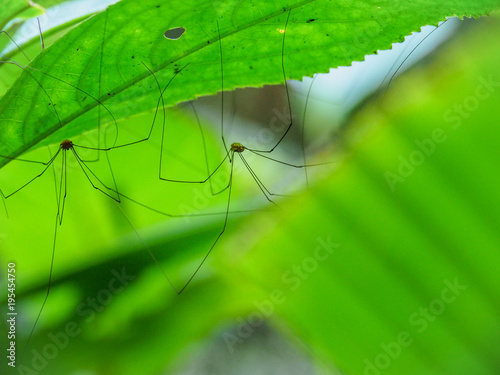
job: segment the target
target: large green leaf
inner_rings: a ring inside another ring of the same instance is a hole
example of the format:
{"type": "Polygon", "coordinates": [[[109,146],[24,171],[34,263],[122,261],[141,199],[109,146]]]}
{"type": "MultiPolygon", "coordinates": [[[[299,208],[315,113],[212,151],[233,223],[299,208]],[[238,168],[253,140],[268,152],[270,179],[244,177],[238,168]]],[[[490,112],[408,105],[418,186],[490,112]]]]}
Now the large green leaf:
{"type": "MultiPolygon", "coordinates": [[[[496,0],[472,1],[448,1],[439,3],[397,1],[378,3],[363,1],[334,3],[324,0],[293,1],[287,0],[276,2],[258,1],[242,2],[238,1],[202,2],[194,0],[164,4],[148,1],[122,1],[68,33],[60,41],[41,53],[0,101],[0,155],[15,157],[71,122],[71,128],[46,141],[55,143],[96,126],[97,120],[90,120],[89,111],[103,103],[108,114],[100,122],[113,122],[132,113],[154,107],[159,99],[151,75],[143,64],[154,70],[163,86],[179,67],[189,65],[176,79],[165,95],[166,104],[173,104],[218,91],[221,87],[219,27],[223,52],[225,89],[283,83],[282,60],[288,77],[296,79],[363,59],[365,55],[384,49],[424,25],[435,25],[450,15],[477,16],[486,14],[500,5],[496,0]],[[187,31],[179,40],[169,40],[164,37],[165,31],[175,27],[184,27],[187,31]],[[283,33],[288,15],[287,37],[283,50],[283,33]],[[149,93],[146,100],[136,99],[149,93]]],[[[7,163],[9,159],[2,159],[0,165],[7,163]]]]}

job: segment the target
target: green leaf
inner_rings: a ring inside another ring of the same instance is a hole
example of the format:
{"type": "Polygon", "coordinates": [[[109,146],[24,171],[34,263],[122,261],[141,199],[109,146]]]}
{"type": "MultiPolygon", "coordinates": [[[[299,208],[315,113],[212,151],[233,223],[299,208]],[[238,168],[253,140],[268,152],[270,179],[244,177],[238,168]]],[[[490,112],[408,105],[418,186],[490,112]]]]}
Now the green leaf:
{"type": "MultiPolygon", "coordinates": [[[[442,1],[438,7],[426,2],[393,1],[389,3],[351,2],[333,4],[325,0],[267,2],[263,1],[239,2],[235,1],[210,3],[195,1],[159,5],[151,0],[138,2],[125,0],[74,29],[45,51],[29,66],[0,102],[0,155],[15,157],[41,141],[56,143],[97,126],[97,114],[90,114],[95,107],[105,105],[106,116],[100,120],[103,125],[154,107],[159,97],[151,76],[144,64],[154,71],[164,87],[176,69],[187,66],[165,93],[165,101],[169,105],[219,91],[221,86],[219,47],[223,49],[224,89],[283,83],[282,56],[287,77],[296,79],[363,59],[365,55],[386,48],[426,24],[434,25],[451,15],[481,16],[498,7],[498,1],[442,1]],[[181,26],[188,30],[180,39],[173,41],[163,37],[166,30],[181,26]],[[283,33],[289,12],[290,16],[283,51],[283,33]],[[50,135],[65,126],[57,137],[50,135]],[[217,21],[220,29],[221,41],[220,46],[217,21]],[[136,99],[146,95],[142,101],[136,99]]],[[[6,164],[9,159],[2,159],[0,165],[6,164]]]]}

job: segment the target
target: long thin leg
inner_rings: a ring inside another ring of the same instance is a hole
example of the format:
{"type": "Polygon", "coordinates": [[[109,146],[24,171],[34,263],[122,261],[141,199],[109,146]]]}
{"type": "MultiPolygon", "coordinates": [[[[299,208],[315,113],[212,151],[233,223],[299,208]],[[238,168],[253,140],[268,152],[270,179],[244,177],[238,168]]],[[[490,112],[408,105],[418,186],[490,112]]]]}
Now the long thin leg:
{"type": "MultiPolygon", "coordinates": [[[[410,52],[404,59],[400,64],[398,67],[391,76],[382,96],[382,100],[384,100],[386,94],[388,89],[391,85],[393,80],[405,63],[410,57],[417,48],[423,43],[441,26],[448,21],[446,20],[440,25],[434,29],[419,42],[410,52]]],[[[393,69],[397,62],[397,60],[396,60],[389,70],[380,87],[381,88],[383,84],[386,80],[388,75],[389,75],[391,70],[393,69]]]]}
{"type": "MultiPolygon", "coordinates": [[[[53,110],[57,118],[58,124],[59,122],[59,127],[62,127],[61,121],[55,105],[52,100],[50,96],[38,79],[27,69],[29,66],[23,66],[17,62],[8,60],[9,61],[0,61],[0,64],[8,64],[17,66],[31,76],[31,77],[37,84],[42,90],[49,100],[51,109],[53,110]]],[[[32,69],[36,71],[38,71],[35,69],[30,67],[32,69]]]]}
{"type": "Polygon", "coordinates": [[[213,187],[212,179],[211,178],[217,171],[222,165],[229,156],[228,155],[224,158],[213,172],[210,172],[210,169],[208,161],[208,154],[204,134],[198,115],[193,103],[191,101],[191,105],[201,134],[205,158],[207,173],[207,178],[203,180],[189,181],[191,180],[181,180],[167,179],[160,176],[160,180],[171,182],[188,183],[202,184],[208,181],[210,185],[210,188],[212,196],[218,195],[227,190],[229,185],[227,185],[219,191],[215,191],[213,187]]]}
{"type": "MultiPolygon", "coordinates": [[[[209,165],[207,148],[204,134],[198,114],[194,105],[192,101],[190,103],[193,111],[195,115],[196,120],[200,133],[204,150],[205,160],[207,175],[210,175],[210,169],[209,165]]],[[[214,191],[213,186],[212,179],[209,179],[209,183],[212,196],[217,194],[214,191]]]]}
{"type": "MultiPolygon", "coordinates": [[[[160,93],[160,97],[157,105],[152,123],[147,136],[139,140],[120,145],[109,147],[99,148],[95,147],[91,147],[74,144],[73,146],[77,148],[92,150],[104,151],[108,151],[138,144],[149,140],[154,129],[154,127],[157,117],[160,103],[163,103],[163,111],[165,111],[164,108],[163,97],[164,93],[169,86],[177,75],[184,69],[189,65],[187,64],[185,65],[177,71],[175,73],[169,81],[164,89],[161,89],[159,82],[153,72],[149,67],[143,63],[146,69],[151,73],[155,80],[158,86],[160,93]]],[[[162,146],[163,144],[163,134],[162,136],[162,146]]],[[[162,155],[162,147],[160,153],[162,155]]],[[[161,164],[161,157],[160,159],[160,166],[161,164]]]]}
{"type": "MultiPolygon", "coordinates": [[[[221,121],[220,128],[222,143],[227,154],[214,171],[211,174],[208,168],[208,159],[207,162],[207,173],[208,175],[206,179],[194,181],[185,180],[169,179],[162,176],[162,169],[163,151],[165,136],[165,121],[163,128],[161,142],[159,176],[160,180],[171,182],[186,183],[198,183],[202,184],[210,180],[210,186],[212,195],[216,195],[226,190],[226,188],[218,192],[214,192],[211,180],[211,178],[222,165],[227,158],[232,162],[232,154],[230,153],[225,140],[224,133],[224,83],[222,42],[221,37],[219,24],[217,20],[217,28],[219,40],[220,65],[221,77],[221,121]]],[[[203,143],[206,156],[207,155],[204,137],[200,125],[200,130],[202,133],[203,143]]],[[[193,108],[199,125],[198,115],[193,105],[193,108]]]]}
{"type": "MultiPolygon", "coordinates": [[[[154,208],[127,196],[123,193],[119,193],[120,197],[131,202],[148,210],[167,217],[174,218],[200,217],[212,216],[217,215],[225,215],[227,212],[210,212],[206,213],[186,214],[173,214],[162,211],[154,208]]],[[[265,211],[265,209],[256,209],[254,210],[245,210],[231,211],[231,214],[246,214],[252,212],[261,211],[265,211]]],[[[228,187],[224,189],[226,190],[229,188],[229,184],[228,187]]]]}
{"type": "MultiPolygon", "coordinates": [[[[205,256],[192,275],[186,283],[180,290],[178,294],[182,293],[190,283],[196,275],[214,248],[225,231],[227,224],[229,213],[230,204],[232,188],[232,184],[233,170],[234,163],[231,163],[231,169],[229,181],[229,191],[228,196],[227,207],[223,226],[221,231],[205,256]]],[[[234,160],[234,152],[232,156],[231,154],[231,159],[234,160]]]]}
{"type": "MultiPolygon", "coordinates": [[[[65,169],[65,162],[63,156],[63,167],[61,171],[59,193],[55,188],[57,200],[57,211],[55,219],[54,235],[50,265],[49,275],[47,287],[47,291],[39,311],[22,352],[21,357],[21,362],[28,347],[47,301],[51,290],[53,272],[58,229],[62,222],[62,217],[64,209],[64,201],[61,205],[61,199],[65,200],[66,195],[66,191],[67,181],[64,175],[66,174],[65,169]],[[64,195],[62,191],[64,188],[64,195]],[[60,197],[64,196],[64,199],[60,197]]],[[[55,154],[55,155],[56,157],[60,150],[55,154]]],[[[47,168],[51,166],[49,164],[47,168]]],[[[57,181],[56,184],[57,187],[57,181]]]]}
{"type": "MultiPolygon", "coordinates": [[[[160,148],[159,176],[159,179],[164,181],[171,182],[196,184],[198,183],[202,184],[210,180],[210,184],[212,195],[216,195],[227,189],[224,189],[218,192],[214,193],[211,181],[212,176],[214,175],[223,164],[228,157],[231,161],[231,157],[226,146],[223,136],[222,137],[224,145],[226,151],[226,155],[213,172],[210,173],[208,166],[207,152],[205,140],[203,132],[199,120],[198,115],[195,109],[194,104],[192,107],[196,117],[200,130],[202,136],[203,144],[206,160],[207,167],[207,171],[208,177],[202,180],[193,181],[185,180],[169,179],[162,176],[163,162],[163,155],[165,139],[165,135],[166,121],[165,122],[166,115],[164,103],[163,104],[163,112],[164,116],[160,148]]],[[[159,100],[163,101],[163,94],[168,87],[175,76],[169,81],[169,82],[161,94],[159,100]]],[[[221,122],[221,134],[223,134],[223,119],[221,122]]],[[[176,73],[179,73],[188,65],[186,65],[176,73]]],[[[221,59],[222,63],[222,48],[220,46],[221,59]]],[[[218,28],[219,36],[220,41],[220,32],[218,28]]],[[[222,71],[222,64],[221,67],[221,74],[223,74],[222,71]]],[[[222,84],[222,90],[223,88],[223,82],[222,84]]],[[[223,113],[223,108],[221,112],[223,113]]],[[[223,99],[222,104],[223,106],[223,99]]],[[[156,119],[156,112],[155,117],[156,119]]]]}
{"type": "Polygon", "coordinates": [[[249,151],[263,158],[285,165],[296,168],[301,168],[317,166],[325,165],[329,164],[338,163],[336,162],[327,162],[314,164],[304,165],[297,165],[289,163],[263,155],[259,153],[261,151],[257,151],[250,149],[246,149],[249,151]]]}
{"type": "Polygon", "coordinates": [[[6,214],[6,217],[9,218],[8,210],[7,207],[4,196],[3,192],[0,188],[0,195],[2,199],[2,203],[6,214]]]}
{"type": "Polygon", "coordinates": [[[54,234],[54,238],[52,250],[52,254],[50,263],[50,267],[48,283],[47,291],[36,319],[22,352],[21,357],[21,361],[31,340],[42,313],[47,301],[50,291],[52,283],[53,267],[54,266],[55,252],[57,238],[57,234],[59,223],[59,214],[56,215],[54,234]]]}
{"type": "MultiPolygon", "coordinates": [[[[108,18],[108,12],[105,12],[105,16],[104,23],[103,32],[100,55],[99,73],[98,90],[98,95],[100,98],[102,91],[102,71],[104,52],[104,46],[106,38],[106,34],[108,18]]],[[[97,123],[97,155],[95,159],[85,160],[82,159],[82,161],[87,162],[96,162],[100,160],[101,138],[101,108],[99,105],[97,116],[98,116],[97,123]]],[[[116,132],[114,144],[116,144],[119,134],[119,128],[115,126],[116,132]]]]}
{"type": "MultiPolygon", "coordinates": [[[[310,95],[315,81],[318,75],[314,75],[314,76],[308,89],[306,97],[302,122],[301,141],[301,147],[303,162],[304,165],[307,165],[307,160],[306,156],[304,139],[305,135],[305,128],[307,111],[310,95]]],[[[306,186],[309,187],[309,179],[307,167],[304,170],[306,181],[306,186]]]]}
{"type": "Polygon", "coordinates": [[[247,162],[239,152],[239,154],[240,158],[249,172],[263,194],[269,202],[274,204],[276,203],[272,200],[270,198],[266,192],[268,190],[264,188],[261,182],[257,177],[254,172],[251,168],[247,162]]]}
{"type": "MultiPolygon", "coordinates": [[[[126,220],[132,228],[138,238],[147,252],[161,272],[162,274],[176,294],[180,295],[194,277],[194,276],[198,271],[205,260],[208,256],[208,253],[205,257],[203,261],[190,279],[181,290],[178,290],[167,275],[160,263],[149,247],[140,234],[128,216],[123,209],[120,204],[116,203],[119,209],[126,220]]],[[[217,238],[215,242],[210,250],[211,251],[219,239],[225,229],[226,224],[225,223],[223,229],[221,233],[217,238]]],[[[181,216],[186,216],[184,215],[174,215],[166,214],[157,210],[153,209],[155,211],[162,214],[170,217],[181,216]]],[[[144,207],[151,208],[129,198],[126,198],[122,193],[121,195],[125,198],[130,200],[144,207]]],[[[226,216],[225,220],[227,221],[227,219],[229,208],[229,200],[227,210],[224,214],[226,216]]],[[[205,216],[211,214],[202,214],[198,215],[194,214],[188,216],[205,216]]]]}
{"type": "Polygon", "coordinates": [[[282,70],[287,100],[288,109],[289,111],[290,123],[285,131],[275,145],[271,149],[267,150],[255,150],[253,151],[264,153],[272,153],[276,148],[282,141],[288,133],[292,127],[293,123],[291,104],[289,93],[288,86],[285,69],[284,59],[285,43],[286,33],[290,16],[291,8],[288,13],[285,25],[283,32],[282,47],[282,70]]]}
{"type": "MultiPolygon", "coordinates": [[[[118,201],[119,199],[119,195],[118,188],[114,172],[110,161],[109,154],[108,152],[105,152],[106,159],[107,165],[111,174],[112,179],[114,188],[118,195],[118,201]]],[[[85,163],[79,156],[74,148],[73,147],[73,151],[76,156],[81,160],[84,165],[85,163]]],[[[107,147],[107,140],[105,136],[104,141],[104,146],[107,147]]],[[[101,51],[101,68],[102,66],[102,62],[103,48],[101,51]]],[[[107,24],[107,11],[106,14],[106,20],[105,24],[107,24]]],[[[99,123],[100,121],[100,115],[99,117],[99,123]]],[[[154,126],[154,122],[153,120],[153,125],[151,126],[154,126]]],[[[116,143],[116,137],[115,139],[115,145],[116,143]]],[[[106,31],[106,27],[105,25],[105,29],[106,31]]],[[[156,81],[156,76],[155,79],[156,81]]],[[[156,119],[156,114],[155,117],[156,119]]]]}
{"type": "MultiPolygon", "coordinates": [[[[119,194],[118,187],[115,176],[108,153],[107,152],[105,153],[106,159],[106,160],[111,176],[113,183],[114,189],[110,189],[115,191],[118,195],[118,201],[119,199],[119,194]]],[[[76,151],[75,152],[76,154],[76,151]]]]}
{"type": "Polygon", "coordinates": [[[278,194],[270,192],[254,171],[241,153],[239,155],[245,166],[250,173],[262,192],[266,197],[267,200],[274,204],[276,203],[270,199],[269,196],[280,196],[287,197],[290,195],[278,194]]]}
{"type": "Polygon", "coordinates": [[[163,269],[160,264],[158,260],[155,256],[138,231],[124,211],[120,204],[116,203],[116,204],[120,211],[135,233],[141,242],[144,248],[148,253],[149,255],[153,260],[155,264],[160,270],[161,272],[172,288],[176,293],[176,294],[180,294],[180,293],[175,287],[172,282],[163,269]]]}
{"type": "MultiPolygon", "coordinates": [[[[219,40],[220,63],[221,79],[221,128],[220,126],[221,133],[221,137],[226,154],[229,158],[230,154],[224,136],[224,112],[223,108],[224,104],[224,84],[223,65],[223,61],[222,42],[218,20],[217,21],[217,28],[219,40]]],[[[232,160],[231,158],[230,156],[230,160],[232,160]]]]}
{"type": "Polygon", "coordinates": [[[61,182],[59,191],[58,208],[59,223],[61,226],[64,215],[65,204],[67,195],[67,154],[66,149],[63,153],[62,164],[62,171],[61,182]]]}
{"type": "Polygon", "coordinates": [[[42,176],[50,166],[55,159],[58,155],[61,149],[59,148],[57,152],[47,163],[45,167],[40,174],[39,174],[17,189],[9,194],[5,195],[4,194],[5,199],[9,198],[10,197],[18,192],[30,184],[34,181],[42,176]]]}
{"type": "MultiPolygon", "coordinates": [[[[121,203],[121,197],[138,205],[153,212],[155,212],[164,216],[175,218],[196,217],[209,216],[225,214],[225,212],[215,212],[199,214],[172,214],[156,209],[138,201],[104,184],[100,178],[94,173],[90,167],[84,163],[78,155],[75,150],[73,150],[76,158],[85,175],[93,187],[114,200],[119,203],[121,203]],[[104,188],[111,192],[116,194],[120,198],[115,198],[98,187],[91,181],[90,175],[94,177],[104,188]],[[88,174],[86,170],[89,172],[88,174]]],[[[231,212],[235,214],[240,213],[240,214],[250,212],[259,211],[260,210],[243,210],[241,211],[237,211],[231,212]]],[[[225,191],[229,186],[229,185],[222,190],[225,191]]]]}
{"type": "Polygon", "coordinates": [[[40,40],[42,52],[45,48],[44,41],[42,31],[39,17],[37,17],[37,21],[39,30],[40,40]]]}
{"type": "Polygon", "coordinates": [[[50,158],[48,162],[45,162],[34,160],[25,159],[21,158],[6,156],[0,155],[0,158],[3,158],[8,159],[12,161],[19,161],[31,163],[45,165],[49,164],[50,160],[50,158]]]}
{"type": "Polygon", "coordinates": [[[94,189],[98,190],[99,191],[117,202],[120,202],[120,196],[118,192],[104,184],[97,176],[86,164],[82,162],[81,158],[78,156],[77,152],[73,149],[73,153],[78,163],[86,177],[94,189]],[[96,186],[93,182],[86,170],[88,170],[93,177],[103,186],[108,190],[118,194],[118,198],[113,196],[102,189],[96,186]]]}
{"type": "MultiPolygon", "coordinates": [[[[33,335],[36,327],[40,318],[49,296],[52,283],[53,270],[58,228],[62,223],[64,215],[65,205],[67,194],[67,155],[66,150],[63,153],[61,175],[57,203],[57,211],[55,224],[54,237],[50,267],[48,285],[46,294],[36,319],[29,336],[22,353],[21,358],[22,359],[33,335]]],[[[57,156],[61,149],[60,148],[52,160],[57,156]]],[[[44,171],[51,165],[49,164],[44,171]]],[[[78,162],[80,163],[78,156],[77,158],[78,162]]]]}
{"type": "Polygon", "coordinates": [[[229,156],[230,155],[226,155],[224,158],[215,169],[215,170],[211,172],[208,176],[208,177],[203,180],[195,181],[183,180],[179,180],[167,179],[160,176],[160,180],[171,182],[187,183],[192,184],[202,184],[208,181],[220,168],[229,156]]]}
{"type": "Polygon", "coordinates": [[[76,90],[86,95],[95,101],[99,105],[100,105],[108,112],[112,119],[116,127],[118,127],[117,122],[115,118],[109,109],[100,101],[92,95],[86,91],[76,86],[48,73],[44,73],[37,69],[28,65],[24,66],[14,61],[0,61],[0,63],[5,64],[10,64],[15,65],[25,71],[34,79],[44,92],[47,96],[50,102],[52,107],[56,113],[60,127],[63,126],[51,98],[38,80],[34,76],[30,71],[34,71],[67,85],[76,90]]]}
{"type": "MultiPolygon", "coordinates": [[[[208,181],[211,175],[208,168],[207,152],[205,139],[199,118],[196,110],[193,104],[191,104],[194,113],[197,121],[202,138],[205,155],[207,166],[207,170],[208,178],[202,181],[196,181],[178,180],[166,178],[162,176],[163,166],[163,159],[165,139],[166,123],[165,119],[166,115],[164,104],[163,105],[163,111],[164,117],[162,131],[160,149],[159,172],[159,179],[165,181],[173,182],[196,183],[202,183],[208,181]]],[[[160,99],[163,100],[163,94],[160,99]]]]}
{"type": "MultiPolygon", "coordinates": [[[[56,205],[58,205],[58,193],[57,180],[56,171],[54,163],[52,163],[52,171],[54,182],[54,187],[56,194],[55,198],[56,202],[56,205]]],[[[47,146],[48,154],[49,152],[49,157],[52,158],[52,154],[49,146],[47,146]]]]}
{"type": "MultiPolygon", "coordinates": [[[[93,99],[100,105],[102,105],[105,109],[110,115],[114,123],[117,130],[117,134],[115,140],[115,145],[117,140],[118,134],[118,128],[117,123],[113,115],[109,110],[102,102],[95,98],[87,92],[71,84],[66,82],[59,78],[46,73],[41,72],[38,70],[29,66],[23,66],[17,62],[11,61],[0,61],[0,63],[6,63],[18,66],[20,68],[32,77],[43,91],[49,100],[52,107],[55,113],[60,127],[63,126],[54,104],[50,96],[38,79],[28,70],[28,68],[34,71],[36,71],[46,76],[50,77],[66,84],[85,94],[93,99]]],[[[41,29],[40,20],[37,18],[40,35],[40,39],[42,46],[42,50],[44,49],[44,45],[43,36],[41,29]]],[[[24,55],[30,62],[30,60],[24,52],[16,42],[5,32],[5,33],[9,38],[24,55]]],[[[104,46],[102,44],[101,49],[101,60],[100,69],[102,69],[103,50],[104,46]]],[[[101,84],[101,80],[99,80],[99,96],[100,94],[101,84]]],[[[106,28],[107,18],[106,18],[104,33],[105,35],[106,28]]],[[[99,105],[99,118],[100,116],[100,111],[101,107],[99,105]]],[[[98,126],[100,131],[100,119],[98,126]]],[[[100,142],[100,136],[98,136],[98,142],[100,142]]],[[[98,148],[100,149],[100,144],[98,144],[98,148]]],[[[17,159],[20,160],[25,160],[23,159],[17,159]]]]}
{"type": "Polygon", "coordinates": [[[28,62],[32,62],[31,61],[27,55],[24,51],[15,41],[8,33],[7,31],[2,30],[1,32],[0,30],[0,34],[4,33],[17,48],[24,56],[28,61],[28,62]]]}

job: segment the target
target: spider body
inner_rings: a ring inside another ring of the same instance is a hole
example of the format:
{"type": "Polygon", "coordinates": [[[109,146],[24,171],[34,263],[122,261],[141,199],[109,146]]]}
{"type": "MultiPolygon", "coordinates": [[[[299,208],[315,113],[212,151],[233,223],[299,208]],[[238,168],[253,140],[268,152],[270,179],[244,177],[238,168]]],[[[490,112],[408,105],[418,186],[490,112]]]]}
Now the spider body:
{"type": "Polygon", "coordinates": [[[63,140],[60,145],[62,150],[68,150],[73,148],[73,144],[72,141],[68,140],[63,140]]]}
{"type": "Polygon", "coordinates": [[[234,152],[240,153],[244,151],[247,148],[240,143],[232,143],[231,146],[230,150],[234,152]]]}

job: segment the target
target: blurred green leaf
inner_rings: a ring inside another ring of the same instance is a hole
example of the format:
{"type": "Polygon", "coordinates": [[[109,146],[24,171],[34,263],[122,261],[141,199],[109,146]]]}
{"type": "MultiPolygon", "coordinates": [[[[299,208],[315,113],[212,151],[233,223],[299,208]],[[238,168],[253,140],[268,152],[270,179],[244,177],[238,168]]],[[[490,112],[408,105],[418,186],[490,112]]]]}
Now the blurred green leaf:
{"type": "MultiPolygon", "coordinates": [[[[350,124],[347,142],[364,134],[362,142],[351,145],[352,155],[330,178],[304,196],[287,202],[282,214],[266,220],[266,230],[260,233],[260,243],[238,260],[237,271],[224,273],[226,280],[245,271],[250,282],[259,283],[268,301],[274,288],[282,291],[287,301],[275,305],[274,320],[283,324],[311,346],[318,358],[338,366],[344,373],[369,375],[388,374],[494,374],[499,372],[500,324],[498,309],[500,305],[499,256],[500,199],[496,193],[500,183],[497,167],[500,154],[496,145],[500,132],[495,122],[499,115],[500,79],[496,66],[499,57],[495,39],[499,28],[498,21],[489,20],[475,33],[454,42],[457,47],[441,51],[441,60],[423,69],[417,69],[393,86],[382,107],[372,106],[359,113],[350,124]]],[[[255,226],[263,219],[259,217],[246,225],[255,226]]],[[[245,243],[237,234],[233,242],[245,243]]]]}

